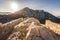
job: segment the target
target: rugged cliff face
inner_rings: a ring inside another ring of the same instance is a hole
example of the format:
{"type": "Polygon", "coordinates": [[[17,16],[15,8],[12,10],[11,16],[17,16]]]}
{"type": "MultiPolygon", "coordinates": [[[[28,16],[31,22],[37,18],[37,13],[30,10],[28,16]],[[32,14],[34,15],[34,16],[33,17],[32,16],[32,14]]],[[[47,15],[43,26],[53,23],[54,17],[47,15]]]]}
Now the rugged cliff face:
{"type": "Polygon", "coordinates": [[[37,19],[42,23],[44,24],[45,22],[45,20],[49,19],[50,20],[57,23],[60,23],[60,19],[56,17],[49,13],[42,10],[34,10],[27,7],[23,9],[16,12],[12,14],[6,15],[0,15],[0,22],[5,23],[9,21],[23,17],[23,18],[28,17],[33,17],[37,19]]]}

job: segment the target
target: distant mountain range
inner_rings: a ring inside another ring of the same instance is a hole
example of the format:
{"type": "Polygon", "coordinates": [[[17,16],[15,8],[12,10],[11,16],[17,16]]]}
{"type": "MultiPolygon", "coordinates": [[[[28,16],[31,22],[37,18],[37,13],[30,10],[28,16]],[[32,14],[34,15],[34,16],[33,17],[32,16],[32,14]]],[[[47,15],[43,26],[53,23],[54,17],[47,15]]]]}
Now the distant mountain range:
{"type": "Polygon", "coordinates": [[[6,15],[10,14],[10,12],[0,12],[0,15],[6,15]]]}
{"type": "Polygon", "coordinates": [[[33,17],[39,20],[41,24],[42,22],[44,24],[46,20],[50,20],[57,23],[60,23],[60,19],[57,17],[56,17],[49,13],[44,11],[45,10],[34,10],[27,7],[25,8],[23,8],[23,9],[16,12],[12,14],[6,15],[0,15],[0,22],[5,23],[10,21],[13,20],[20,18],[24,17],[22,18],[29,17],[33,17]]]}
{"type": "Polygon", "coordinates": [[[56,16],[59,18],[60,18],[60,16],[56,16]]]}

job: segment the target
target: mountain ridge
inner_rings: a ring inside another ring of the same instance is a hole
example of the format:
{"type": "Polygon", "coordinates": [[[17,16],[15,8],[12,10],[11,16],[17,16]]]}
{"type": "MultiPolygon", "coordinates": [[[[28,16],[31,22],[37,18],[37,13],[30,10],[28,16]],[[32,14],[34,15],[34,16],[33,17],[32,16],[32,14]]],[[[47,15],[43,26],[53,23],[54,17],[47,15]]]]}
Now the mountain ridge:
{"type": "Polygon", "coordinates": [[[44,24],[46,20],[50,20],[57,23],[60,23],[60,19],[49,13],[44,11],[45,10],[34,10],[27,7],[24,8],[18,11],[13,13],[14,14],[4,15],[0,15],[0,22],[5,23],[12,20],[13,20],[23,17],[23,18],[28,17],[33,17],[37,19],[42,23],[44,24]],[[4,22],[4,18],[6,21],[6,22],[4,22]],[[2,20],[3,20],[3,21],[2,22],[2,20]]]}

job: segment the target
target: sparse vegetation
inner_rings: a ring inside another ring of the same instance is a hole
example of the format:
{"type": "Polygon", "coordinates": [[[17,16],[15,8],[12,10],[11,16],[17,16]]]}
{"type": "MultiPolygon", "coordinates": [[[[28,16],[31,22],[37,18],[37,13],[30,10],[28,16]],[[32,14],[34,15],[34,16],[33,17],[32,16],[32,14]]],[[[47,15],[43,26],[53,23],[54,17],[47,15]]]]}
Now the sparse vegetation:
{"type": "Polygon", "coordinates": [[[60,24],[55,23],[49,20],[46,20],[46,27],[50,29],[51,30],[56,33],[59,39],[60,40],[60,24]]]}
{"type": "Polygon", "coordinates": [[[60,40],[60,36],[56,36],[56,34],[59,34],[60,35],[60,24],[57,24],[57,23],[60,23],[60,19],[58,19],[58,18],[50,14],[49,13],[42,10],[33,10],[28,8],[24,8],[24,9],[22,9],[21,11],[18,11],[13,14],[9,14],[9,15],[0,15],[0,21],[1,23],[0,23],[0,40],[6,40],[7,39],[7,40],[13,40],[14,39],[15,40],[19,39],[19,40],[27,40],[27,39],[32,40],[33,39],[33,40],[40,40],[41,39],[41,40],[60,40]],[[26,38],[27,35],[27,33],[30,34],[28,35],[29,37],[26,38]],[[51,21],[46,21],[47,19],[51,21]],[[44,24],[45,22],[46,21],[46,24],[44,24]],[[2,24],[3,22],[4,24],[2,24]],[[37,19],[39,19],[37,20],[37,19]],[[40,20],[38,21],[38,20],[40,20]],[[33,17],[33,18],[32,18],[33,17]],[[58,38],[59,37],[59,38],[58,38]],[[34,39],[33,38],[34,38],[34,39]]]}
{"type": "Polygon", "coordinates": [[[49,20],[46,20],[46,26],[56,33],[59,34],[60,34],[60,24],[55,23],[49,20]]]}
{"type": "MultiPolygon", "coordinates": [[[[30,29],[27,28],[30,28],[30,25],[31,25],[31,28],[33,28],[33,26],[37,26],[37,27],[40,26],[40,27],[43,27],[44,24],[42,25],[41,23],[39,23],[39,21],[36,19],[35,18],[20,18],[4,24],[0,23],[0,29],[1,31],[0,31],[0,40],[4,40],[8,38],[8,40],[9,40],[9,37],[11,39],[13,38],[16,37],[16,36],[14,36],[14,35],[19,35],[19,33],[22,35],[18,36],[17,37],[19,37],[20,40],[28,40],[26,39],[26,36],[30,29]],[[14,29],[15,26],[18,27],[17,29],[14,29]],[[33,24],[31,25],[32,22],[34,23],[34,25],[33,24]],[[14,34],[16,32],[16,33],[18,33],[18,34],[14,34]],[[12,31],[15,31],[15,32],[12,31]],[[16,30],[18,30],[16,31],[16,30]],[[12,36],[11,35],[12,34],[12,36]],[[11,38],[11,37],[13,37],[11,38]],[[28,29],[28,30],[27,29],[28,29]],[[18,33],[19,32],[19,33],[18,33]],[[13,35],[14,34],[14,35],[13,35]],[[10,36],[9,35],[10,35],[10,36]]],[[[59,24],[53,23],[53,22],[47,21],[46,26],[44,26],[44,27],[47,27],[49,31],[51,29],[53,31],[57,33],[58,32],[59,33],[59,30],[58,29],[60,28],[60,25],[59,24]]],[[[42,30],[42,29],[41,29],[42,30]]],[[[32,30],[33,31],[33,30],[32,30]]],[[[54,33],[55,34],[55,33],[54,33]]],[[[48,34],[47,34],[48,35],[48,34]]],[[[49,34],[50,35],[50,34],[49,34]]],[[[60,37],[59,38],[60,38],[60,37]]]]}
{"type": "Polygon", "coordinates": [[[16,25],[23,21],[23,18],[18,18],[20,19],[14,20],[12,21],[4,24],[0,24],[0,31],[1,29],[0,34],[0,40],[5,40],[11,33],[16,25]]]}

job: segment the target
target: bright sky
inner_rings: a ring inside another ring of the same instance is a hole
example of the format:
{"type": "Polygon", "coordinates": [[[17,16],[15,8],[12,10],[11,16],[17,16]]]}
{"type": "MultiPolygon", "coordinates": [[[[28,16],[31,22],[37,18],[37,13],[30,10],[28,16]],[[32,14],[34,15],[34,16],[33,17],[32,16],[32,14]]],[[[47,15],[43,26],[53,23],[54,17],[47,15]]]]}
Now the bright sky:
{"type": "Polygon", "coordinates": [[[44,10],[49,12],[53,14],[53,15],[60,16],[60,0],[0,0],[0,11],[3,11],[14,12],[21,9],[25,7],[28,7],[34,9],[44,10]]]}

